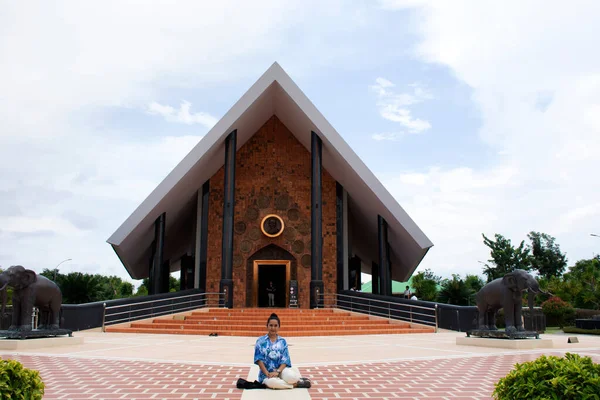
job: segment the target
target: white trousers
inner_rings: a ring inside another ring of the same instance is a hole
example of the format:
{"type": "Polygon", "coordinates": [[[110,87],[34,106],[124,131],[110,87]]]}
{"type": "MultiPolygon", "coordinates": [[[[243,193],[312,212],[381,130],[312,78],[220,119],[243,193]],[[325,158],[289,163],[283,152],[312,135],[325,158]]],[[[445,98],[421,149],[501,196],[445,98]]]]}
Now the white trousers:
{"type": "Polygon", "coordinates": [[[274,293],[268,293],[269,306],[274,306],[274,293]]]}
{"type": "Polygon", "coordinates": [[[301,377],[299,373],[294,370],[290,368],[286,368],[281,372],[280,377],[274,378],[266,378],[263,382],[266,386],[272,389],[292,389],[294,384],[299,381],[301,377]]]}

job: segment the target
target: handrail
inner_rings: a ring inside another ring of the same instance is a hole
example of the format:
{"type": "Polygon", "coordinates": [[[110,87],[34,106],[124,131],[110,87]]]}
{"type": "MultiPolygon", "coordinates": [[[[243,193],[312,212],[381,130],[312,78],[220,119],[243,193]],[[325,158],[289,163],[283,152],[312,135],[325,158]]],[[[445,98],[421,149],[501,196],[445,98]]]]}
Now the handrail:
{"type": "Polygon", "coordinates": [[[408,322],[434,326],[437,333],[438,329],[438,308],[436,303],[435,306],[425,306],[407,303],[401,303],[355,296],[340,294],[319,294],[324,307],[334,307],[356,312],[383,317],[390,319],[396,319],[403,320],[408,322]],[[326,303],[325,298],[334,300],[326,303]],[[425,317],[433,320],[433,321],[425,319],[418,317],[425,317]],[[370,304],[372,303],[380,303],[378,304],[370,304]],[[413,310],[418,308],[418,311],[413,310]]]}
{"type": "Polygon", "coordinates": [[[216,293],[199,293],[188,295],[179,296],[162,299],[145,301],[132,303],[130,304],[126,304],[111,306],[107,307],[107,309],[113,309],[117,308],[130,306],[131,304],[135,304],[137,305],[142,304],[157,303],[166,301],[170,301],[174,299],[182,299],[182,298],[199,296],[208,295],[214,295],[221,294],[223,293],[218,293],[214,292],[216,293]]]}
{"type": "MultiPolygon", "coordinates": [[[[376,302],[388,304],[400,305],[404,305],[406,303],[400,303],[381,300],[377,299],[373,299],[364,297],[355,296],[340,294],[327,294],[327,296],[345,297],[353,299],[361,299],[368,300],[372,302],[376,302]]],[[[410,304],[410,307],[417,308],[429,309],[433,309],[434,307],[421,306],[415,305],[410,304]]]]}
{"type": "Polygon", "coordinates": [[[143,301],[111,306],[107,306],[103,302],[102,331],[105,332],[106,325],[132,321],[148,318],[206,307],[209,302],[208,296],[218,296],[216,303],[216,307],[224,307],[224,301],[221,300],[225,293],[213,292],[207,293],[201,293],[172,297],[164,299],[143,301]],[[124,318],[113,319],[107,320],[111,317],[126,315],[128,316],[124,318]],[[139,306],[150,305],[151,306],[140,308],[139,306]],[[169,301],[167,304],[156,304],[169,301]],[[116,312],[111,312],[111,310],[116,310],[120,309],[116,312]],[[129,308],[123,311],[119,311],[124,308],[129,308]]]}

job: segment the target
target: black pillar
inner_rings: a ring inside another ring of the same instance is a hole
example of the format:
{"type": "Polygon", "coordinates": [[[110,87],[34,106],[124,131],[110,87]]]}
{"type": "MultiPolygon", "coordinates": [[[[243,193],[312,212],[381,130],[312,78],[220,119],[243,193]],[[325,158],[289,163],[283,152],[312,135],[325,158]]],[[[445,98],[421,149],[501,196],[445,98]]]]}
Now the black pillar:
{"type": "Polygon", "coordinates": [[[201,291],[206,292],[207,257],[208,233],[209,205],[209,195],[210,185],[208,179],[202,186],[201,210],[202,214],[201,216],[200,245],[200,253],[195,257],[199,257],[199,285],[198,287],[201,291]]]}
{"type": "Polygon", "coordinates": [[[372,263],[372,292],[374,294],[379,294],[379,267],[377,263],[373,262],[372,263]]]}
{"type": "Polygon", "coordinates": [[[337,272],[336,276],[337,282],[337,291],[340,292],[344,289],[344,250],[344,230],[343,197],[343,186],[336,182],[336,238],[337,260],[337,272]]]}
{"type": "Polygon", "coordinates": [[[155,294],[154,291],[155,288],[154,283],[154,269],[156,250],[156,240],[153,240],[150,247],[151,254],[150,255],[148,269],[149,267],[148,288],[147,286],[148,294],[150,295],[155,294]]]}
{"type": "Polygon", "coordinates": [[[379,291],[381,295],[389,296],[392,294],[392,290],[390,268],[388,247],[387,230],[387,223],[384,218],[378,215],[378,228],[379,250],[379,272],[380,284],[379,291]]]}
{"type": "Polygon", "coordinates": [[[220,292],[225,294],[224,301],[227,308],[233,308],[233,288],[232,271],[234,224],[235,190],[235,170],[236,148],[237,130],[233,130],[227,137],[225,143],[225,159],[223,216],[222,239],[222,271],[220,285],[220,292]]]}
{"type": "Polygon", "coordinates": [[[166,223],[166,214],[162,213],[155,221],[155,225],[154,254],[152,268],[151,279],[149,279],[149,283],[150,287],[149,294],[156,294],[163,293],[164,279],[164,247],[166,223]]]}
{"type": "Polygon", "coordinates": [[[322,279],[322,206],[322,142],[319,136],[315,132],[311,132],[311,232],[311,268],[310,297],[310,308],[317,308],[322,301],[319,295],[323,293],[324,286],[322,279]]]}

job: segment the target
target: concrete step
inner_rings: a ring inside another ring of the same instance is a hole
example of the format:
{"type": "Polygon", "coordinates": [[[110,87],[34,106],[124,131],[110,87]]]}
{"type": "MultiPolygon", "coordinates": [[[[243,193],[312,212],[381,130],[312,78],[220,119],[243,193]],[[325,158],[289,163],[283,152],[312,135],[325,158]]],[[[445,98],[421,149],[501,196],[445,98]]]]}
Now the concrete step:
{"type": "MultiPolygon", "coordinates": [[[[107,327],[106,332],[125,333],[146,333],[165,334],[208,335],[212,333],[216,333],[221,336],[242,336],[257,337],[265,334],[265,330],[247,330],[199,329],[195,330],[189,329],[168,329],[146,328],[131,328],[107,327]]],[[[414,328],[384,329],[378,328],[376,329],[344,330],[339,329],[335,330],[311,330],[293,331],[281,330],[280,335],[284,337],[311,336],[326,336],[349,335],[365,335],[388,334],[433,333],[434,328],[414,328]]]]}
{"type": "MultiPolygon", "coordinates": [[[[190,330],[199,329],[208,329],[212,330],[217,329],[228,330],[251,330],[259,332],[264,332],[267,327],[254,325],[216,325],[194,324],[150,323],[132,323],[130,328],[146,328],[169,329],[186,329],[190,330]]],[[[327,325],[318,327],[319,330],[351,330],[374,329],[408,329],[411,327],[407,324],[402,325],[390,324],[349,325],[335,324],[337,325],[327,325]]],[[[306,329],[307,325],[286,325],[284,330],[299,331],[306,329]]]]}
{"type": "MultiPolygon", "coordinates": [[[[215,320],[178,320],[162,318],[160,319],[154,319],[151,323],[158,324],[170,324],[174,325],[178,324],[191,325],[195,326],[200,325],[217,326],[225,324],[224,321],[219,319],[215,320]]],[[[343,325],[356,326],[365,325],[365,320],[353,320],[331,321],[315,321],[306,319],[308,320],[294,321],[285,320],[285,326],[305,326],[311,322],[318,322],[320,323],[327,322],[327,325],[343,325]]],[[[226,321],[226,324],[231,326],[242,325],[251,325],[264,327],[266,325],[265,321],[231,320],[233,321],[226,321]]],[[[381,319],[383,320],[372,320],[368,322],[368,325],[386,325],[390,324],[390,321],[381,319]]],[[[409,326],[409,323],[399,322],[392,322],[396,325],[402,325],[409,326]]]]}
{"type": "MultiPolygon", "coordinates": [[[[351,320],[360,321],[368,321],[370,320],[368,316],[331,316],[313,317],[291,316],[284,317],[280,317],[281,323],[293,321],[324,321],[322,322],[331,321],[347,321],[351,320]]],[[[232,316],[224,316],[208,315],[206,316],[186,316],[185,320],[196,321],[206,321],[210,320],[229,321],[249,321],[261,323],[266,325],[267,318],[242,316],[238,317],[232,316]]]]}
{"type": "Polygon", "coordinates": [[[273,310],[277,311],[282,323],[280,334],[285,337],[305,336],[386,334],[426,333],[435,332],[434,328],[424,327],[411,327],[410,323],[402,321],[394,321],[332,309],[314,309],[310,310],[298,309],[209,309],[193,311],[176,318],[165,316],[144,322],[135,322],[106,327],[106,332],[210,335],[214,333],[226,336],[248,336],[257,337],[266,334],[266,320],[273,310]]]}

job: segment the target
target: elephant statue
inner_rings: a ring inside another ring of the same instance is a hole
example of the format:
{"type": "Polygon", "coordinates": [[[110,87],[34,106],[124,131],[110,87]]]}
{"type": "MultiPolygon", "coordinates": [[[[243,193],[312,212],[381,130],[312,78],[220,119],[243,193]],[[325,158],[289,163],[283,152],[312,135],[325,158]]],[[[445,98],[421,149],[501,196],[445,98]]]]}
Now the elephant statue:
{"type": "Polygon", "coordinates": [[[522,320],[522,294],[526,289],[528,292],[528,305],[533,316],[534,297],[536,293],[549,294],[540,289],[537,280],[531,275],[525,271],[520,269],[516,269],[503,277],[493,280],[480,289],[476,295],[476,299],[479,316],[478,317],[478,329],[483,330],[497,330],[495,323],[497,310],[504,308],[505,322],[506,326],[505,333],[514,333],[518,331],[524,331],[522,320]]]}
{"type": "Polygon", "coordinates": [[[62,294],[60,289],[56,283],[41,275],[37,275],[34,271],[27,269],[20,265],[10,267],[0,274],[0,292],[2,292],[2,309],[4,309],[6,301],[6,296],[5,294],[7,286],[13,287],[13,295],[12,299],[13,305],[12,324],[8,330],[21,331],[32,331],[32,316],[33,308],[37,307],[39,311],[39,319],[38,330],[50,330],[59,329],[60,312],[62,303],[62,294]]]}

